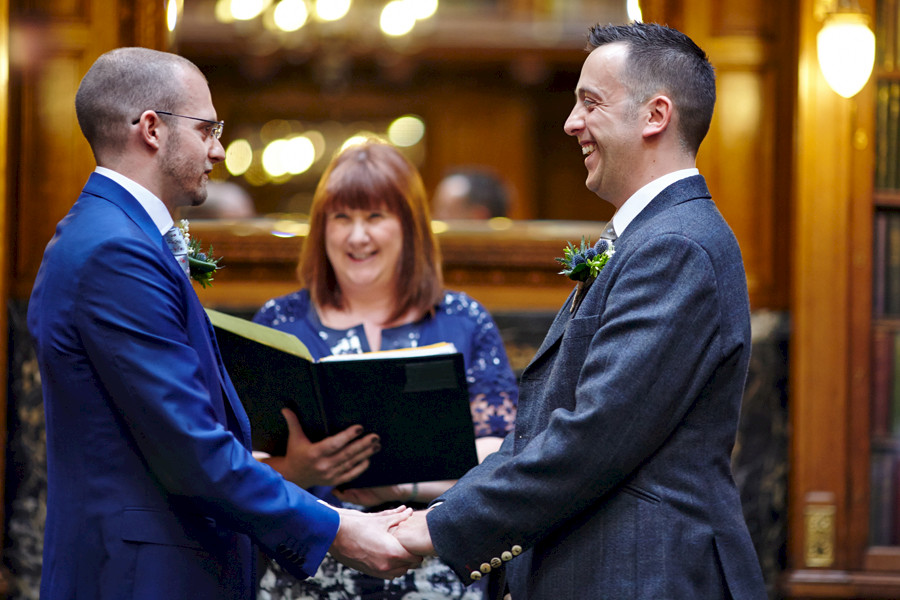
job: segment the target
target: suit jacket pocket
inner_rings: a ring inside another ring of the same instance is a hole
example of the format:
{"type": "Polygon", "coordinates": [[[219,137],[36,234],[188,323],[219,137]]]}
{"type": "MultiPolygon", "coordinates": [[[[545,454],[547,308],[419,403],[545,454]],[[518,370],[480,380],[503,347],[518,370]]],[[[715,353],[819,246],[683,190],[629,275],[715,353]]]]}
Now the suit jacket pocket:
{"type": "Polygon", "coordinates": [[[601,320],[600,315],[593,315],[583,318],[574,319],[568,323],[563,335],[557,356],[553,359],[552,376],[566,386],[566,393],[570,395],[574,402],[574,386],[577,381],[577,375],[584,366],[588,351],[599,329],[601,320]]]}
{"type": "Polygon", "coordinates": [[[574,318],[568,323],[563,334],[563,340],[585,337],[593,337],[599,328],[600,324],[600,315],[593,315],[583,318],[574,318]]]}
{"type": "Polygon", "coordinates": [[[199,549],[203,548],[201,541],[215,535],[215,523],[213,519],[197,515],[185,518],[179,518],[170,512],[148,508],[128,508],[123,511],[121,523],[121,532],[122,540],[128,542],[136,542],[157,544],[199,549]]]}
{"type": "MultiPolygon", "coordinates": [[[[569,320],[563,327],[557,329],[556,339],[551,342],[545,341],[540,352],[535,357],[521,375],[521,382],[546,379],[550,375],[549,371],[555,363],[560,346],[573,346],[572,340],[579,340],[574,343],[586,348],[588,343],[599,327],[600,319],[599,315],[593,315],[588,317],[569,320]]],[[[520,390],[520,398],[525,393],[520,390]]]]}

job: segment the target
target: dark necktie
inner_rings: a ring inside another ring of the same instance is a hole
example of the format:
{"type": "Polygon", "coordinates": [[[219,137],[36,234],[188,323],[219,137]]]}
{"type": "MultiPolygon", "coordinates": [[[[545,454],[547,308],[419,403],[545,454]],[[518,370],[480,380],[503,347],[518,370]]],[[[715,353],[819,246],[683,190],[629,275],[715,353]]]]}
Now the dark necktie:
{"type": "Polygon", "coordinates": [[[188,248],[181,230],[176,226],[174,226],[166,232],[164,236],[166,242],[185,274],[190,277],[190,270],[187,256],[188,248]]]}

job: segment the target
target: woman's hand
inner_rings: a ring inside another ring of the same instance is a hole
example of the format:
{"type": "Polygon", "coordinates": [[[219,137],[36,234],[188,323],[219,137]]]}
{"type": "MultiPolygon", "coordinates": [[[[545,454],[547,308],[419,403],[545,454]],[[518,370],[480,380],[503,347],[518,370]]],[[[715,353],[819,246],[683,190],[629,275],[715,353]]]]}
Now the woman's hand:
{"type": "Polygon", "coordinates": [[[347,502],[366,507],[376,506],[390,502],[406,502],[411,500],[412,490],[412,484],[401,484],[395,485],[378,487],[349,489],[341,491],[337,490],[333,490],[334,495],[343,502],[347,502]]]}
{"type": "Polygon", "coordinates": [[[417,503],[427,504],[438,497],[450,488],[457,480],[438,481],[411,483],[407,483],[389,486],[370,488],[349,489],[341,491],[335,490],[335,494],[340,500],[364,506],[376,506],[386,502],[417,503]]]}
{"type": "Polygon", "coordinates": [[[291,410],[284,408],[282,414],[287,422],[289,433],[286,454],[282,457],[271,457],[264,460],[288,480],[304,488],[316,485],[335,486],[351,481],[364,472],[369,467],[369,458],[381,448],[377,434],[369,434],[360,438],[362,426],[352,426],[341,432],[313,444],[305,435],[295,414],[291,410]]]}

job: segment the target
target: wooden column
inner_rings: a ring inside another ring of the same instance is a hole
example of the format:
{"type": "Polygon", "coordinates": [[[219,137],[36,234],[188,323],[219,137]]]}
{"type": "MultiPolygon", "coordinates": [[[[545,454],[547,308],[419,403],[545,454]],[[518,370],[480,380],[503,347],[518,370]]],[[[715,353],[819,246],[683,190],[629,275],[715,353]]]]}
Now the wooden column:
{"type": "MultiPolygon", "coordinates": [[[[874,90],[871,82],[853,99],[844,99],[827,87],[816,57],[816,35],[821,26],[815,0],[801,0],[797,25],[799,42],[794,201],[792,234],[793,260],[791,368],[790,372],[792,431],[789,532],[789,569],[785,582],[789,597],[859,597],[888,597],[881,583],[867,582],[862,570],[868,534],[868,437],[869,351],[871,307],[872,203],[874,90]]],[[[875,1],[862,1],[862,9],[874,17],[875,1]]]]}
{"type": "Polygon", "coordinates": [[[709,56],[717,75],[717,103],[710,130],[699,151],[698,167],[707,180],[714,200],[738,238],[744,259],[752,308],[784,309],[788,307],[789,249],[788,244],[792,140],[793,94],[795,76],[793,69],[793,31],[790,27],[795,21],[795,4],[750,0],[743,2],[720,2],[713,0],[649,0],[642,3],[644,21],[668,24],[688,34],[709,56]]]}

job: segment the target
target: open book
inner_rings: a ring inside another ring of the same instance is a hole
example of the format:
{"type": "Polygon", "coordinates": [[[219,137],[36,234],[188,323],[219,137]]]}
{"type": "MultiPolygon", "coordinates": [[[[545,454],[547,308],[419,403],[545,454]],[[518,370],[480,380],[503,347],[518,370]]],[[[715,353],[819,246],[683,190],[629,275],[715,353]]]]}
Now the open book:
{"type": "Polygon", "coordinates": [[[380,436],[381,450],[372,457],[369,469],[345,487],[366,487],[418,481],[457,479],[477,463],[473,427],[462,355],[450,344],[361,354],[331,356],[315,362],[305,346],[293,335],[207,308],[207,313],[214,327],[222,359],[250,419],[254,449],[274,455],[284,455],[288,430],[280,411],[285,405],[297,414],[306,435],[315,442],[358,423],[366,433],[375,432],[380,436]]]}

